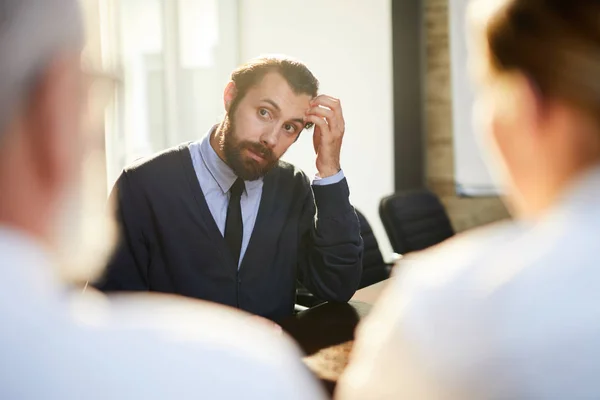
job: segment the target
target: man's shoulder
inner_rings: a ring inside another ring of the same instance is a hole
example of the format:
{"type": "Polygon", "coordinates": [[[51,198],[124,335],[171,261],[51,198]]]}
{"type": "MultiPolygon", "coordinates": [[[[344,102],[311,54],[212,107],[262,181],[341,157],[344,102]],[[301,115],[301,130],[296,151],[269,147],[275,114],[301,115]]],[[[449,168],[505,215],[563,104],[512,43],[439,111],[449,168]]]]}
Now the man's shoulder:
{"type": "Polygon", "coordinates": [[[496,268],[493,261],[499,259],[503,254],[510,255],[510,249],[513,245],[516,238],[523,234],[523,229],[518,225],[511,222],[502,222],[456,235],[440,244],[423,251],[414,253],[399,261],[397,275],[397,285],[410,286],[412,294],[423,296],[433,296],[442,299],[447,296],[454,297],[452,293],[455,289],[460,291],[464,285],[478,285],[480,275],[496,268]]]}
{"type": "Polygon", "coordinates": [[[453,356],[467,358],[478,346],[471,332],[483,333],[478,327],[494,329],[488,320],[482,321],[482,317],[495,317],[486,311],[485,300],[490,293],[486,291],[485,273],[490,261],[509,246],[510,237],[519,234],[520,229],[511,224],[502,224],[458,235],[432,248],[406,256],[397,263],[393,275],[371,313],[358,330],[358,341],[363,348],[384,346],[389,353],[381,356],[387,368],[397,367],[416,355],[407,354],[405,359],[393,352],[418,349],[418,358],[436,366],[439,372],[456,361],[453,356]]]}
{"type": "Polygon", "coordinates": [[[301,399],[306,398],[322,399],[319,388],[301,363],[301,355],[289,338],[274,332],[244,314],[224,307],[181,298],[144,295],[111,299],[96,292],[72,298],[62,297],[59,302],[50,301],[43,305],[44,313],[39,313],[39,303],[24,309],[25,316],[7,312],[1,315],[3,322],[8,323],[16,334],[10,335],[0,346],[9,359],[27,360],[13,366],[12,374],[20,379],[0,379],[0,395],[20,392],[24,398],[83,398],[88,397],[118,399],[140,398],[151,399],[180,398],[241,398],[248,399],[279,398],[301,399]],[[40,376],[51,377],[30,386],[27,382],[40,376]]]}
{"type": "Polygon", "coordinates": [[[499,223],[489,227],[476,229],[470,232],[457,235],[436,246],[423,251],[410,254],[398,261],[389,284],[386,288],[376,314],[386,316],[379,318],[390,324],[403,323],[415,323],[424,329],[424,323],[429,330],[438,317],[447,318],[454,313],[466,315],[468,305],[481,306],[478,295],[482,278],[488,273],[492,276],[490,262],[497,258],[510,247],[511,239],[520,233],[520,228],[510,223],[499,223]],[[408,304],[400,308],[399,304],[408,304]]]}
{"type": "Polygon", "coordinates": [[[189,143],[182,143],[182,144],[169,148],[148,156],[139,158],[124,168],[124,172],[129,175],[134,174],[142,174],[148,172],[162,169],[180,161],[182,157],[189,154],[189,143]]]}
{"type": "Polygon", "coordinates": [[[279,160],[277,165],[272,172],[274,172],[279,178],[291,183],[304,187],[310,187],[310,181],[305,172],[296,166],[288,162],[281,160],[279,160]]]}
{"type": "MultiPolygon", "coordinates": [[[[178,185],[182,180],[186,179],[186,174],[182,173],[187,168],[193,169],[189,148],[189,143],[184,143],[146,157],[142,157],[125,167],[117,180],[117,184],[119,187],[126,182],[133,182],[134,187],[147,189],[158,188],[164,189],[164,185],[178,185]]],[[[132,186],[132,183],[127,184],[132,186]]]]}
{"type": "MultiPolygon", "coordinates": [[[[146,383],[158,391],[180,390],[182,397],[188,397],[190,390],[199,390],[198,395],[209,398],[239,396],[252,399],[294,396],[298,388],[293,382],[294,378],[307,387],[307,393],[319,393],[300,361],[301,355],[298,349],[287,336],[277,332],[274,328],[242,312],[218,305],[174,296],[150,295],[131,296],[123,295],[109,300],[94,313],[99,318],[92,323],[104,333],[97,348],[119,355],[120,369],[127,374],[134,374],[138,371],[157,380],[146,383]]],[[[91,313],[86,312],[88,320],[91,313]]]]}
{"type": "MultiPolygon", "coordinates": [[[[174,335],[184,342],[198,345],[210,343],[211,347],[217,347],[221,345],[243,348],[252,351],[252,347],[245,344],[266,344],[272,340],[274,336],[271,331],[265,328],[266,324],[257,323],[257,319],[245,312],[222,305],[214,303],[172,295],[154,293],[152,294],[121,294],[105,297],[106,315],[110,318],[106,321],[121,330],[138,329],[160,332],[160,336],[164,338],[170,338],[174,335]],[[239,329],[246,331],[246,335],[239,335],[239,329]],[[188,333],[187,337],[181,337],[182,332],[188,333]]],[[[284,335],[273,343],[274,346],[283,346],[294,351],[298,351],[284,335]]]]}

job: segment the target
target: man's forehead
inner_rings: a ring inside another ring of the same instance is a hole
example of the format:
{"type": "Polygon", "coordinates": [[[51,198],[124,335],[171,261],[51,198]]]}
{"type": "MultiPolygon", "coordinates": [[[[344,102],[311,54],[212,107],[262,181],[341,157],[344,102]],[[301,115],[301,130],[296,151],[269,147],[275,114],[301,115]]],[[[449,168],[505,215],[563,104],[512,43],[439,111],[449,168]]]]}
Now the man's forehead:
{"type": "Polygon", "coordinates": [[[274,101],[282,107],[300,107],[307,108],[312,97],[308,94],[304,93],[296,94],[285,78],[277,72],[272,72],[265,75],[261,81],[255,85],[248,91],[248,95],[259,100],[264,99],[269,99],[274,101]]]}

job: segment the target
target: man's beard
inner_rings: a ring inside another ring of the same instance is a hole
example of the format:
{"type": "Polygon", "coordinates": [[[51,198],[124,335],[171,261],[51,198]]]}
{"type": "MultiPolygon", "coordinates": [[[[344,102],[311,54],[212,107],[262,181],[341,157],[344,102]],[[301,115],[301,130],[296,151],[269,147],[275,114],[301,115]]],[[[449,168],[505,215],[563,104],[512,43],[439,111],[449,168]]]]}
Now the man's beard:
{"type": "Polygon", "coordinates": [[[220,146],[223,151],[226,162],[238,177],[246,181],[252,181],[263,177],[277,164],[278,160],[271,149],[258,142],[247,141],[240,141],[237,136],[236,130],[233,121],[235,117],[233,113],[231,119],[228,112],[221,126],[220,146]],[[244,150],[248,150],[262,157],[264,161],[260,162],[244,154],[244,150]]]}

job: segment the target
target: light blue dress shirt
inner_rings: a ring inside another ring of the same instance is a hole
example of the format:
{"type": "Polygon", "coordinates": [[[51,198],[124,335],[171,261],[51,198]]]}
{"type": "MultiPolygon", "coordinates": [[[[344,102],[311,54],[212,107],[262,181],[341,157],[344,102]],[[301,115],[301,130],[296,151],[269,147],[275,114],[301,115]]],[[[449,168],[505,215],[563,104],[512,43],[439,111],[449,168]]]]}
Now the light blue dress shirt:
{"type": "MultiPolygon", "coordinates": [[[[205,138],[200,141],[194,142],[188,146],[195,171],[210,211],[222,235],[224,234],[228,204],[230,195],[229,190],[238,178],[233,171],[217,154],[210,144],[210,136],[214,131],[214,127],[205,138]]],[[[245,181],[245,189],[240,199],[243,224],[243,237],[238,268],[241,263],[245,254],[256,220],[262,195],[263,178],[253,181],[245,181]]],[[[315,177],[312,185],[326,185],[338,183],[345,177],[341,170],[334,176],[323,178],[315,177]]]]}

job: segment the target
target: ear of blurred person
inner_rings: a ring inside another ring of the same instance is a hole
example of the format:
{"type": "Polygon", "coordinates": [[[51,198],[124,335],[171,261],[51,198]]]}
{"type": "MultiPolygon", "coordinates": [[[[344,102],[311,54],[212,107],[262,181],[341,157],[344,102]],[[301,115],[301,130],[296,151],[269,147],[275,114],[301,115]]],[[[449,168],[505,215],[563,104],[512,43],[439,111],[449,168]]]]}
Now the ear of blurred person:
{"type": "Polygon", "coordinates": [[[600,390],[597,375],[600,370],[600,312],[596,306],[600,292],[597,253],[600,218],[600,49],[600,2],[587,0],[552,1],[530,0],[475,0],[471,2],[469,36],[470,53],[469,67],[477,87],[475,116],[483,141],[489,148],[488,161],[495,167],[506,190],[506,200],[515,215],[515,220],[469,232],[425,252],[404,258],[395,276],[366,322],[360,328],[350,364],[338,386],[337,399],[417,398],[422,399],[516,399],[599,398],[600,390]]]}
{"type": "Polygon", "coordinates": [[[98,185],[106,183],[97,175],[103,164],[101,117],[114,82],[105,74],[81,65],[82,34],[78,2],[74,0],[0,0],[0,264],[3,276],[0,280],[0,351],[5,361],[0,370],[0,398],[234,398],[321,398],[324,393],[300,361],[300,352],[287,337],[252,317],[228,308],[174,297],[123,295],[113,299],[94,292],[82,296],[72,291],[66,283],[87,281],[99,272],[112,248],[112,221],[106,218],[106,198],[99,194],[98,185]]]}

